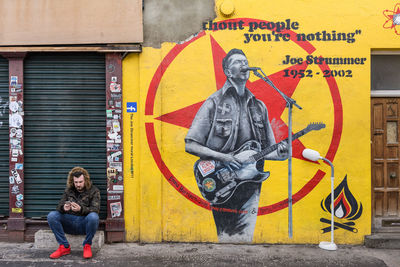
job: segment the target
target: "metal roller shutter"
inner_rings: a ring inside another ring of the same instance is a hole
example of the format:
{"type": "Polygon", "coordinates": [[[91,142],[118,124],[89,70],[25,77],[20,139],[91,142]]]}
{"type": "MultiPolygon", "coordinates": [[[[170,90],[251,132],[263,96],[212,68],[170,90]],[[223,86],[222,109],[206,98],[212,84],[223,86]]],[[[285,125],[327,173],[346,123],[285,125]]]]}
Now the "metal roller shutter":
{"type": "Polygon", "coordinates": [[[84,167],[89,171],[92,181],[101,190],[102,204],[100,218],[106,217],[106,116],[105,75],[105,54],[87,53],[36,53],[27,56],[24,63],[24,101],[25,119],[24,134],[25,164],[24,168],[25,182],[25,217],[46,217],[49,211],[54,210],[65,188],[67,176],[70,169],[76,166],[84,167]]]}
{"type": "Polygon", "coordinates": [[[9,79],[8,60],[0,56],[0,216],[9,216],[9,138],[8,119],[9,121],[8,110],[9,88],[8,83],[9,79]]]}

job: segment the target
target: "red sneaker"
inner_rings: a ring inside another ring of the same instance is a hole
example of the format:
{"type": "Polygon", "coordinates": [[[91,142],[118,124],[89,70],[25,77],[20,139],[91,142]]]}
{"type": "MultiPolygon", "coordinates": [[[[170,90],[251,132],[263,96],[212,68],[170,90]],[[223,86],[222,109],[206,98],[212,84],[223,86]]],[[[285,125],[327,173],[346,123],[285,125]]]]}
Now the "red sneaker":
{"type": "Polygon", "coordinates": [[[87,244],[86,243],[83,249],[83,257],[86,259],[88,259],[92,257],[92,254],[91,245],[87,244]]]}
{"type": "Polygon", "coordinates": [[[67,248],[66,249],[64,245],[60,245],[58,249],[50,255],[50,258],[55,259],[60,258],[62,256],[70,254],[71,250],[70,246],[67,248]]]}

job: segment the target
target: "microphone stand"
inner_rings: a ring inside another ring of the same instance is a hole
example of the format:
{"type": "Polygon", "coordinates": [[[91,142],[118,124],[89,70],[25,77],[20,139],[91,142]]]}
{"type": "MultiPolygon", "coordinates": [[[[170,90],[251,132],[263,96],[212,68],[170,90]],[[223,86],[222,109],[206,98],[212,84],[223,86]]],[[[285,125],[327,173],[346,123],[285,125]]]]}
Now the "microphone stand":
{"type": "Polygon", "coordinates": [[[260,78],[268,84],[280,94],[282,98],[286,101],[286,106],[288,109],[288,142],[289,147],[288,168],[288,232],[289,238],[293,238],[293,229],[292,200],[292,113],[293,105],[297,107],[297,108],[301,110],[303,108],[297,104],[295,100],[291,98],[286,95],[276,87],[264,72],[259,68],[252,68],[249,70],[253,71],[254,75],[260,78]],[[262,75],[256,71],[259,70],[262,74],[262,75]]]}

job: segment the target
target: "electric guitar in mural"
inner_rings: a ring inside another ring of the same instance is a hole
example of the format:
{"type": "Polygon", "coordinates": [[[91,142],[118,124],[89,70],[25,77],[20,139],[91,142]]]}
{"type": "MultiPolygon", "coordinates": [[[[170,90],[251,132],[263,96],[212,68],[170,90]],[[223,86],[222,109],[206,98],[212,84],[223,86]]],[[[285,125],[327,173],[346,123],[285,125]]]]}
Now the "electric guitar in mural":
{"type": "MultiPolygon", "coordinates": [[[[278,143],[273,145],[261,151],[261,145],[256,141],[251,140],[242,145],[240,148],[232,153],[242,164],[241,168],[237,169],[234,169],[220,161],[214,160],[197,160],[194,166],[194,173],[199,190],[205,199],[212,204],[222,204],[229,200],[239,185],[250,182],[255,183],[260,183],[266,180],[270,174],[269,172],[259,171],[256,167],[256,163],[270,153],[277,149],[279,144],[285,141],[287,142],[288,138],[278,143]]],[[[295,140],[311,131],[325,128],[325,124],[321,123],[310,123],[306,128],[298,132],[292,136],[292,140],[295,140]]]]}

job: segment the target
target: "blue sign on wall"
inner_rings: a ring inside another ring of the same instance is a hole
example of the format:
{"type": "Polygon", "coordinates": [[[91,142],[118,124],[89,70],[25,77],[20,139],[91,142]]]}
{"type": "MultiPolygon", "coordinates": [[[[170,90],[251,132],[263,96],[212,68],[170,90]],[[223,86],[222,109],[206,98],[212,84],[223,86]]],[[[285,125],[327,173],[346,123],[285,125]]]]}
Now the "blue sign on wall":
{"type": "Polygon", "coordinates": [[[133,113],[137,112],[137,102],[127,102],[127,113],[133,113]]]}

